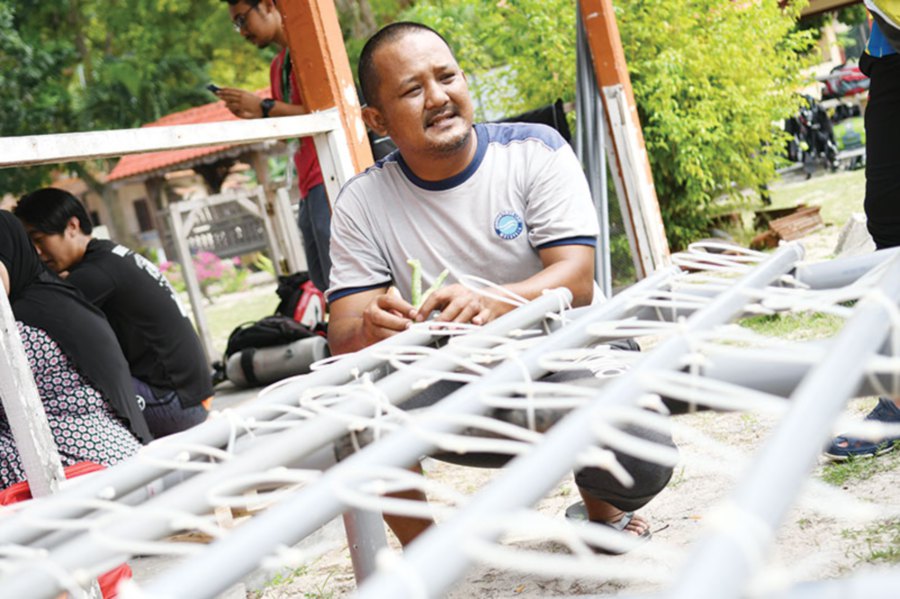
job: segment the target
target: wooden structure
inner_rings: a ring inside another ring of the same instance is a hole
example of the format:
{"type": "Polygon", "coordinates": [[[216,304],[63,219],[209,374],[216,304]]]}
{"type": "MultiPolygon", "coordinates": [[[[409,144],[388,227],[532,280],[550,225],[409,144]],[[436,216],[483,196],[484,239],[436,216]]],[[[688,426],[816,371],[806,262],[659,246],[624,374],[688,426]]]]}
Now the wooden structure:
{"type": "Polygon", "coordinates": [[[371,165],[373,161],[345,46],[333,0],[306,0],[308,1],[282,2],[277,4],[283,16],[295,75],[308,109],[313,112],[337,108],[349,153],[336,152],[329,139],[316,139],[316,147],[328,196],[332,201],[336,198],[342,182],[371,165]]]}
{"type": "Polygon", "coordinates": [[[593,61],[595,75],[599,88],[605,116],[605,145],[637,273],[640,279],[668,264],[669,250],[629,75],[611,0],[580,0],[579,7],[593,61]]]}

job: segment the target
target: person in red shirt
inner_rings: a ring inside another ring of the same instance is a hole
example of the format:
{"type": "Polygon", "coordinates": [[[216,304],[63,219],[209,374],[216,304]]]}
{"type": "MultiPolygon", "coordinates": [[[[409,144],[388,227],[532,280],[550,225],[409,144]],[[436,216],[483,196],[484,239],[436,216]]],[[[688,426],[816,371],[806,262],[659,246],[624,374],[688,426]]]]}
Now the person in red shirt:
{"type": "MultiPolygon", "coordinates": [[[[304,114],[307,112],[292,67],[281,15],[273,0],[222,0],[228,3],[228,8],[235,30],[260,49],[274,43],[282,49],[270,65],[271,98],[261,99],[254,93],[234,88],[220,88],[216,95],[225,101],[227,108],[239,118],[263,118],[304,114]]],[[[324,292],[328,287],[331,264],[329,254],[331,213],[313,140],[310,136],[300,139],[300,146],[294,157],[301,199],[298,223],[303,239],[310,278],[315,286],[324,292]]]]}

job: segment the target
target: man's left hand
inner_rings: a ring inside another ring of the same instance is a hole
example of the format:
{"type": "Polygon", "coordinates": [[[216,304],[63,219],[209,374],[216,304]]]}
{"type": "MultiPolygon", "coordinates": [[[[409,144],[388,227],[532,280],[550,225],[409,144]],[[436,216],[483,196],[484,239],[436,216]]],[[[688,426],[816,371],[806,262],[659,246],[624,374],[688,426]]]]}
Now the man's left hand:
{"type": "Polygon", "coordinates": [[[220,98],[225,101],[226,107],[237,117],[246,119],[253,118],[262,118],[261,98],[255,94],[243,90],[232,88],[222,88],[215,94],[220,98]]]}
{"type": "Polygon", "coordinates": [[[479,325],[485,324],[500,315],[498,309],[491,306],[492,302],[459,283],[438,289],[430,294],[418,310],[417,322],[424,321],[434,310],[439,310],[440,314],[436,317],[437,321],[447,322],[468,323],[479,325]]]}

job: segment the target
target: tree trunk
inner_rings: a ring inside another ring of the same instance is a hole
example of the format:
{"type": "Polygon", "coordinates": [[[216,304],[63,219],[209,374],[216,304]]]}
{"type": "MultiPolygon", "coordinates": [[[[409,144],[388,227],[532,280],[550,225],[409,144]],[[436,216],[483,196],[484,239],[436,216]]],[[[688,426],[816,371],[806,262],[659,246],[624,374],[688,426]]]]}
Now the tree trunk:
{"type": "Polygon", "coordinates": [[[83,70],[85,85],[90,84],[93,78],[92,67],[90,57],[90,50],[83,32],[85,28],[83,22],[81,11],[81,3],[77,0],[71,0],[66,18],[69,26],[69,30],[74,34],[73,42],[78,53],[83,70]]]}
{"type": "Polygon", "coordinates": [[[368,0],[336,0],[335,4],[342,19],[350,25],[350,36],[357,39],[365,39],[372,35],[376,30],[376,25],[373,11],[368,0]]]}
{"type": "Polygon", "coordinates": [[[132,248],[138,247],[141,242],[129,231],[121,204],[118,200],[118,196],[113,186],[102,183],[81,163],[74,163],[72,166],[80,178],[87,184],[90,189],[99,195],[110,216],[112,222],[109,223],[110,237],[120,243],[132,248]]]}

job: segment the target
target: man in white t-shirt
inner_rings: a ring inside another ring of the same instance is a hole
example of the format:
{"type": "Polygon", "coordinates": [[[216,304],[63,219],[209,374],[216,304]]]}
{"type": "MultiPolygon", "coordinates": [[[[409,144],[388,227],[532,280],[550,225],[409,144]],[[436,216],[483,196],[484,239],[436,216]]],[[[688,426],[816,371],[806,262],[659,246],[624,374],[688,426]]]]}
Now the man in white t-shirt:
{"type": "MultiPolygon", "coordinates": [[[[446,41],[432,29],[413,23],[396,23],[383,28],[368,41],[359,60],[359,79],[368,106],[362,112],[367,124],[379,135],[389,135],[399,149],[347,183],[335,203],[332,224],[329,341],[333,354],[356,351],[395,334],[437,312],[436,320],[482,325],[512,309],[511,305],[476,294],[459,282],[462,275],[475,275],[490,280],[527,299],[538,298],[545,289],[565,287],[571,290],[575,307],[590,304],[594,294],[594,255],[599,226],[582,168],[570,147],[555,130],[541,125],[507,124],[473,125],[473,110],[465,76],[446,41]],[[422,262],[422,288],[430,286],[445,269],[450,273],[446,285],[431,294],[417,310],[411,303],[412,284],[408,258],[422,262]]],[[[661,467],[638,482],[633,489],[608,492],[610,476],[590,467],[575,475],[590,518],[644,537],[649,533],[646,520],[632,514],[664,487],[672,471],[661,467]]],[[[424,520],[385,518],[404,545],[430,524],[424,520]]]]}

